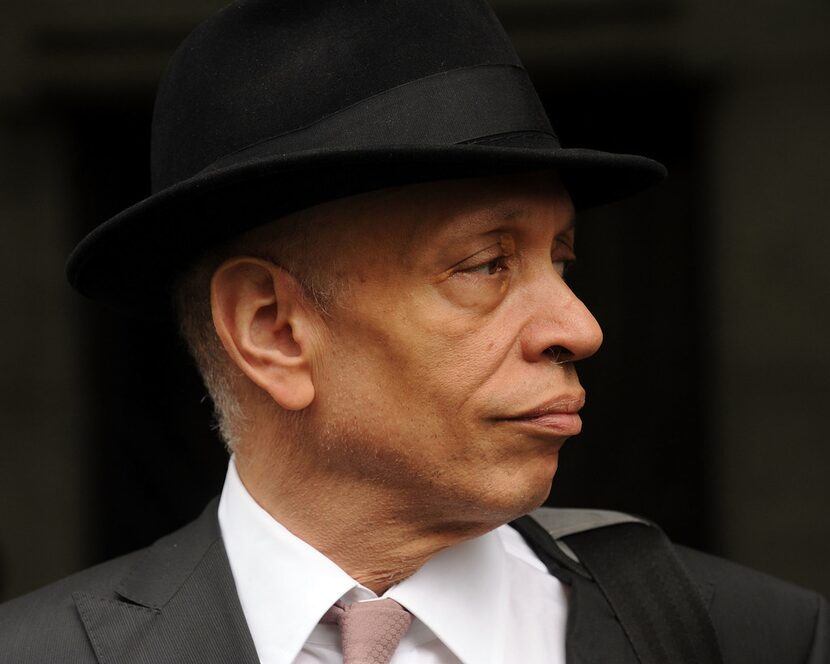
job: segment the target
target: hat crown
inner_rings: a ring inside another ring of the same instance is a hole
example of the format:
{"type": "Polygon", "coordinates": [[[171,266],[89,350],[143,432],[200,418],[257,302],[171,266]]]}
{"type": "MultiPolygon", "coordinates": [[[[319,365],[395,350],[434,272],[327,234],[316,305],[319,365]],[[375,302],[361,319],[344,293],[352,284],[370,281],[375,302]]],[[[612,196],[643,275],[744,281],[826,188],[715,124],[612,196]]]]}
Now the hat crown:
{"type": "Polygon", "coordinates": [[[490,7],[481,0],[243,0],[233,4],[195,29],[175,52],[159,88],[154,117],[152,156],[153,188],[156,192],[193,176],[220,159],[257,144],[307,126],[372,96],[440,72],[485,65],[521,66],[520,60],[490,7]]]}

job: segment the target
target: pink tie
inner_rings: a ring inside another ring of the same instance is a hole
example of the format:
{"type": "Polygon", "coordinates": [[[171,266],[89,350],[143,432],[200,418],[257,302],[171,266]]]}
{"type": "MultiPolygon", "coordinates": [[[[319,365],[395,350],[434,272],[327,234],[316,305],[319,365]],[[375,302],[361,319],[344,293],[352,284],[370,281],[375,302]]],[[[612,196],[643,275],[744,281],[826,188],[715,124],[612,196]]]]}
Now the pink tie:
{"type": "Polygon", "coordinates": [[[344,607],[339,602],[330,608],[320,621],[324,623],[336,623],[340,626],[344,664],[389,664],[395,650],[411,624],[412,615],[391,598],[350,604],[344,607]]]}

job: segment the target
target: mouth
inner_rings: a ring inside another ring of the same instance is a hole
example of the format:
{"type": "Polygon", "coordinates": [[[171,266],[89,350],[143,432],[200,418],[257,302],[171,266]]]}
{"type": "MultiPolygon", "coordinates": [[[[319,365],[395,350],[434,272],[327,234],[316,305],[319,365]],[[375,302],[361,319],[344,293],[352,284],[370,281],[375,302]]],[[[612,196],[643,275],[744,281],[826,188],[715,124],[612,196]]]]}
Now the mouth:
{"type": "Polygon", "coordinates": [[[564,437],[577,435],[581,432],[582,422],[579,412],[585,404],[585,396],[584,392],[574,394],[563,395],[531,409],[519,415],[504,418],[505,421],[532,428],[554,435],[564,437]]]}

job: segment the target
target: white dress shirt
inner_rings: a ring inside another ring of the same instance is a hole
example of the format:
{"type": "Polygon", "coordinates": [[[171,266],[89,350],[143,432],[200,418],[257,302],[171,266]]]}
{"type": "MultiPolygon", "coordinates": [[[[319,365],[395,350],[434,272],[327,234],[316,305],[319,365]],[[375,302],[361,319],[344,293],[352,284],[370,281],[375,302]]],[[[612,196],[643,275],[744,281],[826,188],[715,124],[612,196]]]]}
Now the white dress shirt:
{"type": "MultiPolygon", "coordinates": [[[[551,575],[524,541],[509,525],[440,552],[410,577],[390,588],[383,596],[396,600],[413,614],[413,623],[394,654],[391,664],[513,664],[564,664],[567,600],[563,585],[551,575]]],[[[322,616],[338,599],[347,603],[378,598],[376,594],[353,579],[336,564],[282,526],[254,501],[243,485],[231,459],[218,511],[219,523],[241,605],[261,664],[342,664],[338,626],[318,623],[322,616]]]]}

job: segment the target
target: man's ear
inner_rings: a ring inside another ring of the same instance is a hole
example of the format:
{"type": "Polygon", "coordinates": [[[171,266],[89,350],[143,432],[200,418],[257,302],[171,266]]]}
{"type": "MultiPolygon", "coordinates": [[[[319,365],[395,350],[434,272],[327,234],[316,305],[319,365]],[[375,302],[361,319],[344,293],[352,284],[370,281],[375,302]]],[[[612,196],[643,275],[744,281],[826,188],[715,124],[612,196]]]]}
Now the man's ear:
{"type": "Polygon", "coordinates": [[[213,321],[221,342],[233,361],[248,378],[271,396],[276,403],[287,410],[301,410],[311,404],[315,395],[311,366],[313,336],[311,332],[313,312],[298,281],[282,268],[268,261],[250,257],[234,257],[224,262],[215,272],[211,281],[211,304],[213,321]]]}

